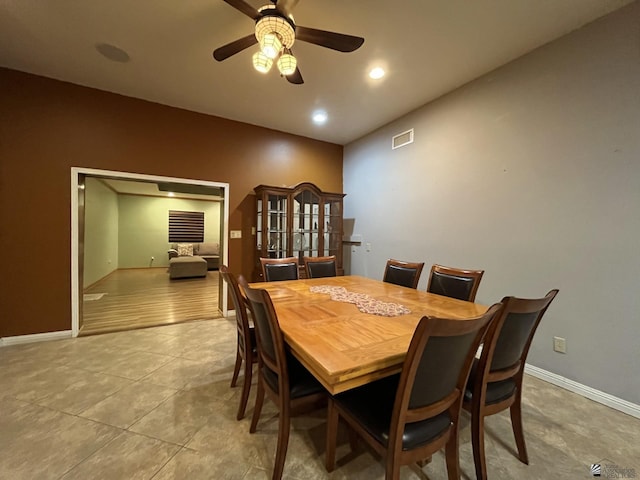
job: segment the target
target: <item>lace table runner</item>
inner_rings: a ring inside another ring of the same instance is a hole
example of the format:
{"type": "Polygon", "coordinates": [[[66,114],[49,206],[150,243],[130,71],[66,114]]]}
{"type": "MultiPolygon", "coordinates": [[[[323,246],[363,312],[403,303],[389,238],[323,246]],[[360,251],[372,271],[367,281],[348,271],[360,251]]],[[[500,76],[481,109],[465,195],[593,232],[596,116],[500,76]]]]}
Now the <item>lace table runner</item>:
{"type": "Polygon", "coordinates": [[[395,303],[383,302],[375,299],[366,294],[351,292],[347,291],[344,287],[322,285],[310,287],[311,293],[318,293],[329,294],[332,300],[355,304],[361,312],[371,314],[388,317],[397,316],[410,313],[411,311],[403,305],[395,303]]]}

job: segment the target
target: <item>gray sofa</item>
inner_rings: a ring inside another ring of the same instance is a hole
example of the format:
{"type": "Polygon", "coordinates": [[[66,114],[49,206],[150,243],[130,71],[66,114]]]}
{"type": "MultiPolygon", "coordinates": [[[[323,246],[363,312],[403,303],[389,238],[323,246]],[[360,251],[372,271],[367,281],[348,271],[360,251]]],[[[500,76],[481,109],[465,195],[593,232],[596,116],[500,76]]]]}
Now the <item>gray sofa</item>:
{"type": "Polygon", "coordinates": [[[172,258],[187,256],[201,257],[207,262],[207,270],[217,270],[219,267],[219,244],[212,242],[202,242],[189,244],[185,243],[177,244],[171,244],[171,248],[168,251],[170,265],[172,258]],[[192,246],[191,250],[187,247],[190,245],[192,246]],[[190,251],[192,255],[188,255],[190,251]],[[183,256],[179,254],[183,252],[183,256]]]}

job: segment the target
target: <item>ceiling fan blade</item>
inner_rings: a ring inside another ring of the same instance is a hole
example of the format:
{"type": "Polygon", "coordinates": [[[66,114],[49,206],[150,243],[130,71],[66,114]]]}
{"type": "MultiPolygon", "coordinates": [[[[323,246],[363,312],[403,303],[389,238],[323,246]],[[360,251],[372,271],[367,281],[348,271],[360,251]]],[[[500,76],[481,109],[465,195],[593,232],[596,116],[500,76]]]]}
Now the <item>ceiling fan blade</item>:
{"type": "Polygon", "coordinates": [[[300,26],[296,26],[296,39],[342,52],[352,52],[359,48],[364,42],[364,38],[343,34],[321,30],[300,26]]]}
{"type": "Polygon", "coordinates": [[[294,8],[295,8],[299,1],[300,0],[278,0],[274,3],[276,4],[276,9],[285,16],[289,16],[294,8]]]}
{"type": "Polygon", "coordinates": [[[261,16],[258,10],[242,0],[222,0],[226,3],[253,19],[256,20],[261,16]]]}
{"type": "Polygon", "coordinates": [[[257,40],[254,34],[251,34],[216,49],[213,53],[213,57],[218,61],[222,61],[239,52],[257,43],[257,40]]]}
{"type": "Polygon", "coordinates": [[[304,83],[300,70],[296,66],[296,69],[294,73],[290,75],[286,76],[287,79],[290,83],[299,85],[304,83]]]}

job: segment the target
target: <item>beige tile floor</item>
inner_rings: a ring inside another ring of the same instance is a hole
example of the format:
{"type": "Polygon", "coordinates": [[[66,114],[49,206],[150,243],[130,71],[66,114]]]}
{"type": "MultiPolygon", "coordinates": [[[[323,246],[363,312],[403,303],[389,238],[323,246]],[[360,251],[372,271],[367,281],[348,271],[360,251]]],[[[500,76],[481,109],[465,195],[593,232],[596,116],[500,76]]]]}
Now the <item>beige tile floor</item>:
{"type": "MultiPolygon", "coordinates": [[[[248,416],[240,422],[234,420],[241,388],[229,388],[235,354],[235,324],[233,319],[219,319],[65,340],[0,348],[0,479],[270,479],[277,432],[277,411],[267,402],[256,434],[248,434],[254,388],[249,403],[248,416]]],[[[624,468],[633,468],[640,479],[640,421],[529,376],[525,379],[524,419],[530,459],[529,467],[517,461],[507,413],[488,418],[486,443],[489,475],[492,479],[590,478],[589,465],[603,459],[624,468]]],[[[381,461],[364,447],[351,454],[346,440],[338,448],[339,468],[329,476],[324,469],[324,410],[295,418],[283,478],[290,480],[337,479],[383,479],[384,473],[381,461]]],[[[402,467],[402,479],[447,478],[442,454],[437,454],[424,469],[402,467]]],[[[464,478],[474,478],[468,416],[463,414],[460,459],[464,478]]]]}

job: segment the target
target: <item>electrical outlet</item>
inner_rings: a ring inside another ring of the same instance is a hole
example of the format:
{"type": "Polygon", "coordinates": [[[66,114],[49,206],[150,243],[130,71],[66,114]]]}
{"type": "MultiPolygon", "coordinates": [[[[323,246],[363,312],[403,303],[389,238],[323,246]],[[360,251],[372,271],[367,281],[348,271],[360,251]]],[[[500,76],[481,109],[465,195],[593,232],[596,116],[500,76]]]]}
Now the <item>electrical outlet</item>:
{"type": "Polygon", "coordinates": [[[555,352],[562,353],[566,353],[566,339],[561,337],[554,336],[553,339],[553,348],[555,352]]]}

